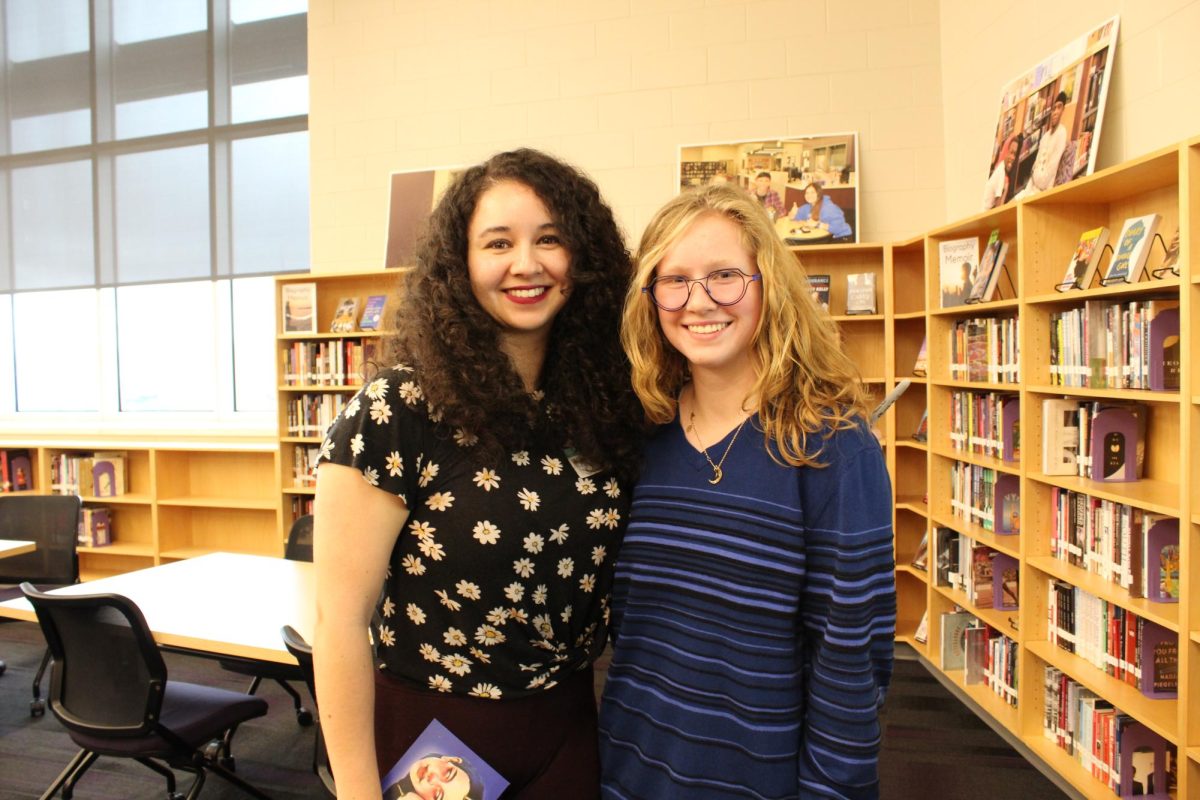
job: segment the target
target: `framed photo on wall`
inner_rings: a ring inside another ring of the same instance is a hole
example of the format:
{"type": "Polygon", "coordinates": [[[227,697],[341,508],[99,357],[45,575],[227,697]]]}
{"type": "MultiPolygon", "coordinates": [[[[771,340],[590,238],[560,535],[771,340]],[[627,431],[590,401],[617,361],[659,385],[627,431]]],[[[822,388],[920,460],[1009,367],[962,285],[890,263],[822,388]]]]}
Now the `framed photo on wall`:
{"type": "Polygon", "coordinates": [[[857,134],[851,132],[686,145],[680,146],[678,166],[678,190],[685,191],[713,183],[732,183],[743,189],[759,202],[775,224],[778,234],[790,245],[828,244],[859,241],[860,217],[857,134]]]}
{"type": "Polygon", "coordinates": [[[1001,94],[1000,110],[981,205],[985,211],[1014,199],[1028,197],[1093,172],[1115,52],[1119,19],[1116,15],[1065,46],[1006,85],[1001,94]]]}

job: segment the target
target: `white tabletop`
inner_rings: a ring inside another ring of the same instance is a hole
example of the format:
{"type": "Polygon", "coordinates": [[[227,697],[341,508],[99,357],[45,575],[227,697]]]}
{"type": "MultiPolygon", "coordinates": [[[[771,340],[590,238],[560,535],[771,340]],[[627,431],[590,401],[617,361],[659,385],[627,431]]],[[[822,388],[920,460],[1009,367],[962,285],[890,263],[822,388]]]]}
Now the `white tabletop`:
{"type": "Polygon", "coordinates": [[[36,543],[31,541],[18,540],[0,539],[0,559],[32,552],[36,549],[36,543]]]}
{"type": "MultiPolygon", "coordinates": [[[[112,593],[126,596],[139,606],[158,644],[206,653],[291,664],[296,663],[283,645],[280,630],[286,623],[310,641],[315,623],[314,574],[311,563],[262,556],[227,553],[214,553],[54,590],[54,594],[81,594],[112,593]]],[[[0,616],[35,621],[37,617],[27,600],[20,598],[0,603],[0,616]]]]}

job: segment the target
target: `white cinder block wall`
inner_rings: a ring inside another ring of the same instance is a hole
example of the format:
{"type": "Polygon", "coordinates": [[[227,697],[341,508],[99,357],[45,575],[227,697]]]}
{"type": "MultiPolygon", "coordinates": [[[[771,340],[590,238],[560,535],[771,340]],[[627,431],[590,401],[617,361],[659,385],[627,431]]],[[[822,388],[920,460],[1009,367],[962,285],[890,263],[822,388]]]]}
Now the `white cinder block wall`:
{"type": "Polygon", "coordinates": [[[1107,167],[1200,134],[1200,0],[1023,0],[1002,4],[981,3],[974,0],[941,0],[940,16],[946,187],[945,210],[947,221],[977,213],[986,176],[997,120],[1001,87],[1059,48],[1116,14],[1121,18],[1113,72],[1102,127],[1097,169],[1107,167]]]}
{"type": "Polygon", "coordinates": [[[381,268],[386,234],[388,175],[394,171],[478,162],[495,151],[526,145],[546,149],[583,167],[594,177],[618,214],[632,247],[653,211],[675,192],[677,149],[679,144],[844,131],[858,131],[863,241],[887,241],[910,236],[946,221],[939,4],[935,0],[426,0],[310,0],[309,17],[312,255],[314,272],[381,268]]]}

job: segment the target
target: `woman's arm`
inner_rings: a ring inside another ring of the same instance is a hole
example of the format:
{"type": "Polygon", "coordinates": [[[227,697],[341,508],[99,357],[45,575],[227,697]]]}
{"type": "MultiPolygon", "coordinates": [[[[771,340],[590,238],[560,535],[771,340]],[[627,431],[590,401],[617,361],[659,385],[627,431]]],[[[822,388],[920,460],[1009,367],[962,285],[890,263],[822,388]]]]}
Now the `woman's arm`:
{"type": "Polygon", "coordinates": [[[314,562],[316,577],[317,622],[313,645],[315,675],[322,728],[340,798],[380,800],[381,792],[374,737],[374,664],[367,633],[385,579],[393,545],[409,514],[402,499],[368,484],[359,469],[325,462],[317,470],[317,487],[314,511],[314,562]]]}
{"type": "Polygon", "coordinates": [[[845,219],[844,211],[831,200],[827,196],[821,204],[821,221],[825,223],[832,236],[837,237],[850,236],[853,232],[845,219]]]}

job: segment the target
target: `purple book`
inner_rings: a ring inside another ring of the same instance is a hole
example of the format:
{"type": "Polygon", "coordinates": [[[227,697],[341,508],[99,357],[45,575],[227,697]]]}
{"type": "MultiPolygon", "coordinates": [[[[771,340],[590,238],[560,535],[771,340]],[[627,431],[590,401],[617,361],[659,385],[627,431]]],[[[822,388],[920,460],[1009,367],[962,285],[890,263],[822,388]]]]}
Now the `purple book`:
{"type": "Polygon", "coordinates": [[[1014,610],[1018,608],[1019,586],[1019,566],[1016,559],[1006,554],[997,552],[992,560],[993,582],[993,608],[1004,610],[1014,610]]]}
{"type": "Polygon", "coordinates": [[[1126,798],[1137,796],[1147,800],[1151,798],[1167,798],[1166,785],[1166,767],[1167,741],[1140,722],[1132,721],[1123,726],[1120,733],[1119,771],[1120,777],[1119,797],[1126,798]]]}
{"type": "Polygon", "coordinates": [[[1020,509],[1019,476],[998,472],[994,487],[994,512],[993,531],[997,534],[1018,534],[1020,530],[1020,509]]]}
{"type": "Polygon", "coordinates": [[[1180,320],[1178,307],[1164,309],[1156,314],[1149,324],[1149,351],[1148,355],[1150,368],[1149,378],[1151,391],[1179,390],[1180,384],[1180,320]]]}
{"type": "Polygon", "coordinates": [[[1139,477],[1138,462],[1138,451],[1140,447],[1139,420],[1132,406],[1113,406],[1100,407],[1091,419],[1090,452],[1092,461],[1091,474],[1093,480],[1119,482],[1137,481],[1139,477]]]}
{"type": "Polygon", "coordinates": [[[508,785],[507,781],[472,750],[434,718],[382,780],[384,800],[404,800],[408,798],[443,797],[468,797],[480,800],[497,800],[508,785]]]}
{"type": "Polygon", "coordinates": [[[1139,620],[1140,638],[1141,677],[1140,688],[1144,695],[1156,699],[1173,698],[1177,697],[1178,678],[1178,641],[1177,634],[1157,624],[1143,618],[1139,620]]]}
{"type": "Polygon", "coordinates": [[[1004,400],[1001,405],[1002,447],[1002,459],[1007,462],[1015,462],[1020,460],[1020,411],[1019,398],[1011,397],[1004,400]]]}
{"type": "Polygon", "coordinates": [[[1147,599],[1154,602],[1178,602],[1180,585],[1180,539],[1178,519],[1171,517],[1160,517],[1150,523],[1146,535],[1144,555],[1146,571],[1145,578],[1147,599]]]}

